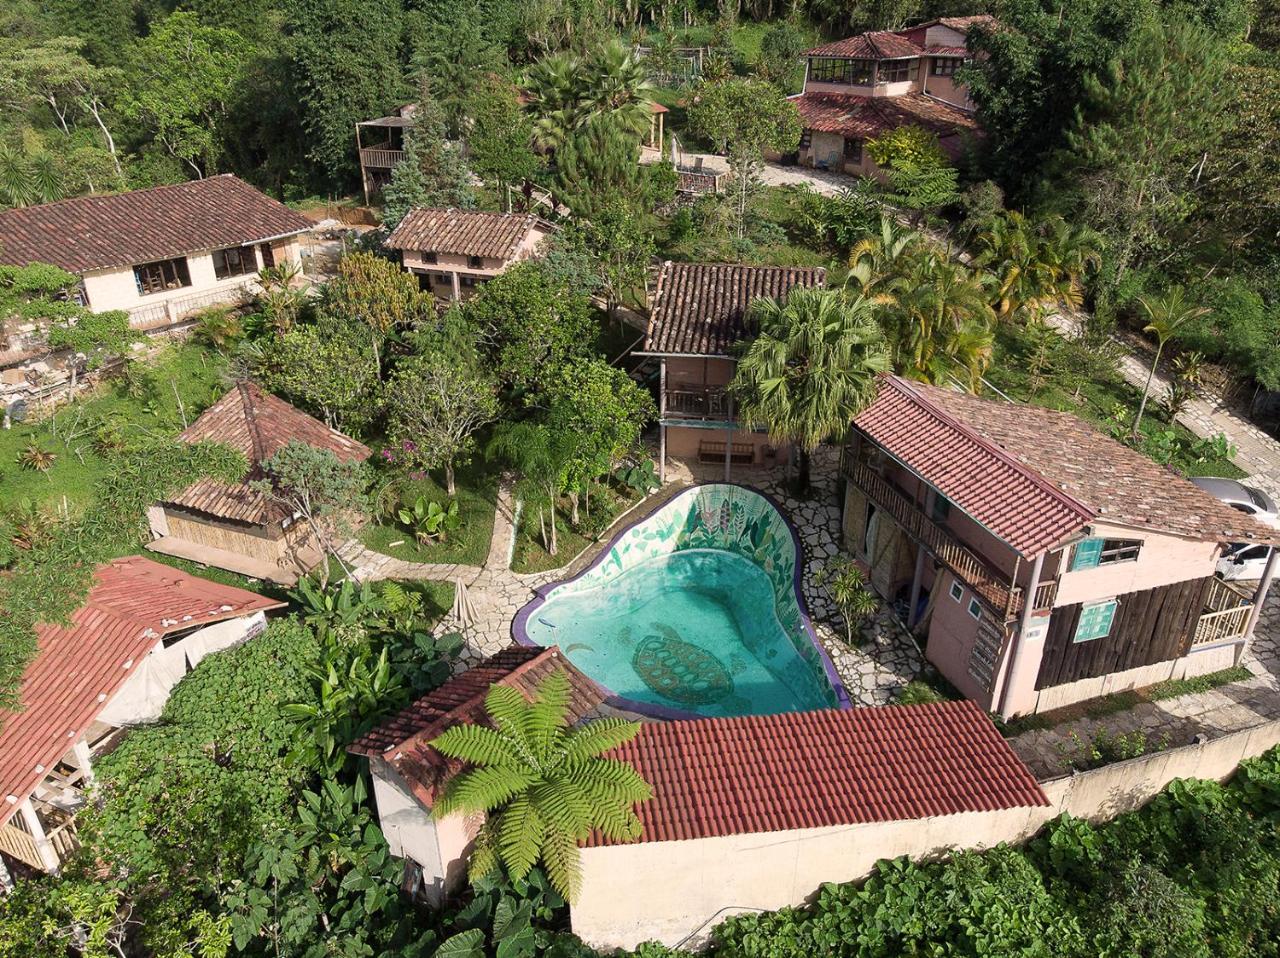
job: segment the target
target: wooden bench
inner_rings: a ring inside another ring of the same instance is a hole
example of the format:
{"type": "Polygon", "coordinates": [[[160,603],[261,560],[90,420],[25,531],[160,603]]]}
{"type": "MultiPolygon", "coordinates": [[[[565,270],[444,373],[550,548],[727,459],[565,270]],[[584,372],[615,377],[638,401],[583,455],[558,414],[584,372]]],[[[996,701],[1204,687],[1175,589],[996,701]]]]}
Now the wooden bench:
{"type": "MultiPolygon", "coordinates": [[[[705,440],[699,442],[698,455],[700,463],[723,463],[726,455],[726,441],[717,441],[705,440]]],[[[753,444],[747,443],[740,443],[734,442],[729,454],[731,464],[750,465],[755,461],[753,444]]]]}

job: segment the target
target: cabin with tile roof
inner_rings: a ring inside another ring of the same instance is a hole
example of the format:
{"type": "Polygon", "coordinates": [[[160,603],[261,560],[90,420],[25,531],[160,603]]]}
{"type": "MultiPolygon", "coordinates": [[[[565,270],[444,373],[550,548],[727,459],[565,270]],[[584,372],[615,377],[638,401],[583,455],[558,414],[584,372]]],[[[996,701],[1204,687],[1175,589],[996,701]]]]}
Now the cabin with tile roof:
{"type": "Polygon", "coordinates": [[[193,181],[116,194],[77,197],[41,205],[0,211],[0,264],[49,263],[80,276],[82,302],[94,312],[125,310],[135,328],[146,332],[174,325],[193,312],[221,304],[241,305],[256,291],[256,276],[261,268],[289,263],[301,266],[300,236],[312,227],[307,219],[229,173],[193,181]]]}
{"type": "Polygon", "coordinates": [[[384,245],[400,252],[404,267],[417,277],[421,288],[430,291],[438,300],[455,301],[470,296],[478,286],[520,262],[536,257],[553,228],[532,214],[500,213],[452,209],[416,208],[409,212],[387,239],[384,245]]]}
{"type": "Polygon", "coordinates": [[[1178,475],[1067,413],[995,400],[884,376],[876,400],[856,418],[842,460],[844,545],[870,569],[870,583],[880,595],[900,606],[907,624],[926,640],[926,658],[968,698],[1006,718],[1061,707],[1085,699],[1238,665],[1255,626],[1277,560],[1274,548],[1262,581],[1250,594],[1215,576],[1218,559],[1230,543],[1280,544],[1280,531],[1237,511],[1178,475]]]}
{"type": "Polygon", "coordinates": [[[726,481],[734,467],[771,466],[783,461],[790,451],[773,443],[766,433],[740,425],[727,387],[736,369],[735,346],[749,337],[749,309],[756,298],[784,299],[793,287],[821,287],[825,281],[824,268],[763,267],[726,264],[666,263],[661,267],[652,299],[644,346],[635,355],[653,357],[659,363],[659,466],[664,478],[668,456],[715,465],[723,463],[726,481]]]}
{"type": "Polygon", "coordinates": [[[287,604],[248,591],[207,581],[139,555],[114,560],[99,567],[87,599],[66,625],[42,625],[37,629],[38,651],[25,673],[19,691],[20,708],[0,715],[0,857],[9,871],[54,873],[77,846],[75,820],[93,781],[93,759],[111,748],[129,726],[157,720],[173,686],[208,655],[243,642],[265,629],[265,612],[287,604]]]}
{"type": "Polygon", "coordinates": [[[250,486],[266,475],[262,464],[292,440],[330,451],[342,462],[363,462],[370,454],[370,449],[251,383],[240,382],[177,437],[187,443],[212,442],[227,444],[245,454],[250,469],[239,483],[228,485],[206,478],[197,481],[169,500],[149,508],[149,521],[154,540],[146,546],[149,550],[190,560],[267,581],[290,585],[325,558],[319,542],[306,520],[250,486]]]}
{"type": "Polygon", "coordinates": [[[979,129],[973,115],[975,106],[965,87],[956,78],[957,72],[972,59],[966,42],[971,28],[991,28],[996,21],[989,16],[946,17],[899,31],[872,31],[807,50],[803,92],[791,98],[801,114],[803,131],[797,159],[803,165],[860,175],[877,175],[879,169],[863,149],[866,142],[900,126],[918,126],[936,135],[944,152],[953,160],[960,158],[979,129]]]}

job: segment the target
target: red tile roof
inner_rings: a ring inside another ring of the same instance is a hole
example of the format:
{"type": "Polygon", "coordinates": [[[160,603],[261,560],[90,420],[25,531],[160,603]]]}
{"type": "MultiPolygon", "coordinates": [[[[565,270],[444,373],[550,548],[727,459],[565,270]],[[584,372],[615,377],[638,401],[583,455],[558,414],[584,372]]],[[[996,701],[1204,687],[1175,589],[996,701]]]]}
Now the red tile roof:
{"type": "Polygon", "coordinates": [[[1072,415],[1034,406],[1019,406],[886,376],[875,401],[854,420],[855,426],[945,495],[952,503],[1027,558],[1069,541],[1095,519],[1209,541],[1277,541],[1278,532],[1244,516],[1138,452],[1107,437],[1072,415]]]}
{"type": "Polygon", "coordinates": [[[536,225],[537,219],[533,214],[509,214],[451,209],[416,208],[410,211],[385,241],[386,246],[395,249],[484,257],[505,260],[511,258],[536,225]]]}
{"type": "Polygon", "coordinates": [[[821,287],[825,280],[825,270],[820,268],[762,267],[722,264],[667,263],[663,265],[657,281],[644,350],[655,354],[714,356],[728,355],[732,346],[746,336],[746,314],[752,302],[759,297],[782,299],[794,287],[821,287]]]}
{"type": "Polygon", "coordinates": [[[101,566],[85,604],[73,615],[68,626],[41,625],[37,630],[39,651],[25,672],[20,691],[21,711],[0,714],[0,824],[15,813],[17,804],[29,796],[44,776],[76,742],[133,672],[131,668],[168,635],[286,604],[251,592],[207,581],[141,556],[119,558],[101,566]]]}
{"type": "Polygon", "coordinates": [[[994,27],[997,23],[996,17],[988,14],[981,14],[959,17],[943,17],[931,23],[923,24],[924,27],[937,23],[963,33],[967,33],[968,29],[976,24],[985,27],[994,27]]]}
{"type": "Polygon", "coordinates": [[[428,744],[449,727],[486,721],[484,702],[491,685],[500,684],[516,688],[529,699],[545,676],[562,669],[568,674],[571,686],[570,719],[575,722],[594,710],[605,698],[599,687],[574,667],[555,646],[545,649],[513,645],[454,677],[348,747],[350,753],[384,759],[401,774],[417,797],[430,808],[439,786],[462,765],[446,758],[428,744]]]}
{"type": "Polygon", "coordinates": [[[905,125],[920,126],[940,137],[953,136],[964,131],[975,132],[979,129],[972,115],[954,106],[921,93],[890,97],[872,97],[849,94],[805,93],[791,98],[798,108],[804,128],[865,140],[905,125]]]}
{"type": "Polygon", "coordinates": [[[921,55],[922,49],[902,34],[889,31],[869,31],[855,36],[819,46],[806,51],[805,56],[814,57],[833,57],[863,59],[895,59],[915,57],[921,55]]]}
{"type": "Polygon", "coordinates": [[[31,262],[48,262],[74,273],[114,267],[125,267],[205,250],[248,244],[307,231],[312,225],[310,221],[230,174],[195,181],[118,194],[79,197],[37,206],[0,211],[0,264],[24,265],[31,262]]]}
{"type": "Polygon", "coordinates": [[[229,486],[207,478],[196,481],[171,500],[173,504],[214,516],[254,524],[262,524],[284,516],[283,508],[250,488],[248,483],[262,476],[261,464],[290,441],[297,440],[334,453],[342,462],[363,461],[371,454],[366,446],[340,433],[252,383],[241,382],[207,410],[178,437],[189,443],[205,441],[224,443],[242,452],[250,462],[250,471],[241,483],[229,486]]]}
{"type": "MultiPolygon", "coordinates": [[[[949,814],[1048,805],[1048,801],[1035,779],[977,705],[965,701],[643,724],[637,737],[609,753],[631,764],[653,788],[654,796],[635,807],[644,828],[638,842],[655,842],[925,818],[949,814]]],[[[596,832],[587,845],[619,844],[596,832]]]]}

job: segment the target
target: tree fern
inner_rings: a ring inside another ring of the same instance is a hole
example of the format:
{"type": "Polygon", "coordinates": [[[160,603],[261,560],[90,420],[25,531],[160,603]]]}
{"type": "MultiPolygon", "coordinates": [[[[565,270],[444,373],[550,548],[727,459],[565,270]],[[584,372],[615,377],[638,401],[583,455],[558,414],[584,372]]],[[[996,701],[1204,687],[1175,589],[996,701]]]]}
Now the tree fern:
{"type": "Polygon", "coordinates": [[[541,860],[554,887],[567,901],[575,900],[582,881],[578,845],[596,829],[616,840],[639,837],[641,826],[633,805],[652,796],[651,788],[629,764],[600,755],[633,738],[640,725],[611,717],[568,730],[566,723],[571,697],[569,678],[561,669],[541,681],[532,702],[512,687],[494,685],[487,694],[486,708],[494,727],[467,725],[449,729],[431,743],[441,754],[467,762],[469,767],[449,781],[433,811],[438,818],[453,813],[486,813],[487,820],[478,837],[468,872],[474,882],[503,865],[513,879],[520,880],[541,860]]]}

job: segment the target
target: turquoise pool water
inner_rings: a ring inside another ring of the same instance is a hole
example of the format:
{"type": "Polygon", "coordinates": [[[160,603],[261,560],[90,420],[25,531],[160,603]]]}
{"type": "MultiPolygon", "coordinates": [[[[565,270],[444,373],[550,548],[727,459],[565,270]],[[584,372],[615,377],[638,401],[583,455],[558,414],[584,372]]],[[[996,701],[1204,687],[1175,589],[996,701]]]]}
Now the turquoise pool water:
{"type": "Polygon", "coordinates": [[[517,638],[541,646],[558,645],[573,664],[617,696],[661,714],[679,712],[713,716],[764,714],[830,707],[845,701],[832,683],[829,665],[814,639],[795,592],[796,546],[789,526],[766,498],[741,487],[716,483],[690,490],[623,534],[597,563],[576,580],[551,587],[517,616],[517,638]]]}

